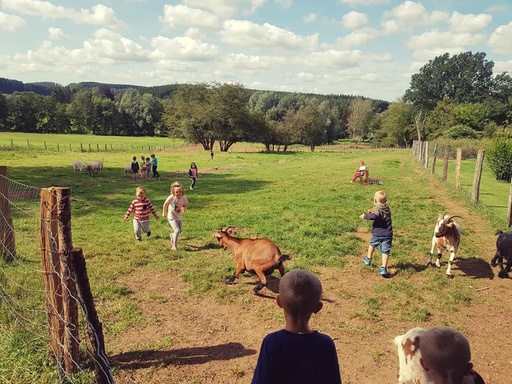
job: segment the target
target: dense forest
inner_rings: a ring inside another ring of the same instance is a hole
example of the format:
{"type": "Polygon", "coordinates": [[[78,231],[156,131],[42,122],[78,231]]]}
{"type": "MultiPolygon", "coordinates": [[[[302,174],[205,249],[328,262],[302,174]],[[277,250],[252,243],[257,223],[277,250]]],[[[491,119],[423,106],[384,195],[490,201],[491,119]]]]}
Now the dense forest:
{"type": "Polygon", "coordinates": [[[51,82],[25,83],[0,77],[0,130],[21,132],[141,136],[163,136],[178,137],[194,143],[200,143],[209,151],[217,142],[221,151],[227,151],[231,145],[239,141],[260,142],[269,150],[286,150],[290,144],[304,144],[314,150],[315,146],[331,143],[343,138],[371,141],[376,145],[391,146],[409,146],[414,139],[492,137],[495,132],[506,130],[512,118],[512,80],[507,72],[493,75],[494,62],[486,60],[486,53],[465,52],[451,57],[446,53],[430,61],[411,77],[410,87],[400,100],[391,103],[355,95],[328,95],[252,90],[237,84],[204,83],[198,84],[176,84],[148,87],[90,82],[74,83],[65,86],[51,82]]]}

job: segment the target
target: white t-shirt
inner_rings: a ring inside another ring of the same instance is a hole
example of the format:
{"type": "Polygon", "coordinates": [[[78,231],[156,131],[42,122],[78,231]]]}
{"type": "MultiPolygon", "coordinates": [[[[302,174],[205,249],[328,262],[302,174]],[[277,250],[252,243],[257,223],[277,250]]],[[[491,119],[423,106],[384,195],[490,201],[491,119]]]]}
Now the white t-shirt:
{"type": "Polygon", "coordinates": [[[188,201],[187,197],[183,196],[179,199],[174,196],[175,195],[169,195],[164,204],[168,204],[168,208],[167,217],[169,219],[178,220],[182,220],[182,216],[181,209],[182,207],[186,207],[188,205],[188,201]]]}

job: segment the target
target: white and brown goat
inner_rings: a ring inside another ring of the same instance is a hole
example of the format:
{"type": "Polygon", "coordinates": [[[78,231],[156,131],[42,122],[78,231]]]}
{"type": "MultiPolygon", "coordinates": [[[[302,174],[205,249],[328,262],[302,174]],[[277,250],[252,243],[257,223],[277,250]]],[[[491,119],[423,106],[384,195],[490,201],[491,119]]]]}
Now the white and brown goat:
{"type": "Polygon", "coordinates": [[[238,275],[246,271],[256,273],[262,282],[256,285],[253,292],[257,292],[267,285],[267,281],[266,276],[270,275],[276,268],[282,277],[285,273],[284,269],[283,262],[292,258],[286,254],[283,255],[273,241],[267,238],[258,238],[254,239],[248,238],[238,238],[231,235],[233,227],[227,227],[218,230],[214,233],[213,237],[217,238],[218,244],[228,249],[233,252],[235,258],[236,268],[234,273],[230,278],[226,280],[226,284],[232,284],[238,275]]]}
{"type": "Polygon", "coordinates": [[[441,268],[440,260],[442,255],[442,251],[446,249],[450,254],[446,273],[447,277],[452,278],[453,276],[451,272],[452,265],[457,254],[458,248],[460,243],[461,233],[459,225],[453,218],[457,217],[461,218],[461,216],[450,216],[445,213],[438,218],[432,239],[432,247],[430,252],[428,265],[433,265],[432,261],[434,250],[437,249],[437,258],[435,264],[437,268],[441,268]]]}

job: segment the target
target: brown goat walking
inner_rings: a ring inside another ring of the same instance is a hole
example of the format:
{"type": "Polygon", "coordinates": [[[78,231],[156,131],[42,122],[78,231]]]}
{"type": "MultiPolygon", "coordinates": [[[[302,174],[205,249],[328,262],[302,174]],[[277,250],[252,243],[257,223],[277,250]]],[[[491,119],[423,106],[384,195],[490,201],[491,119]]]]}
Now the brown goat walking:
{"type": "Polygon", "coordinates": [[[290,255],[282,255],[278,247],[269,238],[244,239],[233,237],[228,233],[232,227],[227,228],[219,229],[214,233],[214,237],[218,239],[218,244],[232,251],[235,257],[236,267],[234,274],[226,280],[226,284],[233,284],[235,278],[241,273],[247,271],[256,273],[259,277],[262,283],[256,285],[254,292],[256,293],[267,285],[267,281],[266,276],[271,274],[276,268],[282,277],[285,273],[283,263],[286,260],[290,260],[290,255]]]}

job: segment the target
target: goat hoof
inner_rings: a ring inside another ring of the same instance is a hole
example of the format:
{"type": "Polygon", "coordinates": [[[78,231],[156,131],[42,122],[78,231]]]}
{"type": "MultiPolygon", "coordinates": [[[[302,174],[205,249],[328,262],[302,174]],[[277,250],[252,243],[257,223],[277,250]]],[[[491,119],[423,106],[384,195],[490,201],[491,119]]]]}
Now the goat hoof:
{"type": "Polygon", "coordinates": [[[502,278],[506,278],[508,277],[508,273],[507,273],[504,271],[500,271],[498,274],[499,277],[502,278]]]}
{"type": "Polygon", "coordinates": [[[226,279],[225,282],[226,284],[231,285],[233,284],[233,280],[231,279],[226,279]]]}
{"type": "Polygon", "coordinates": [[[259,284],[255,286],[253,290],[255,292],[253,293],[258,293],[262,288],[266,286],[267,285],[259,284]]]}

